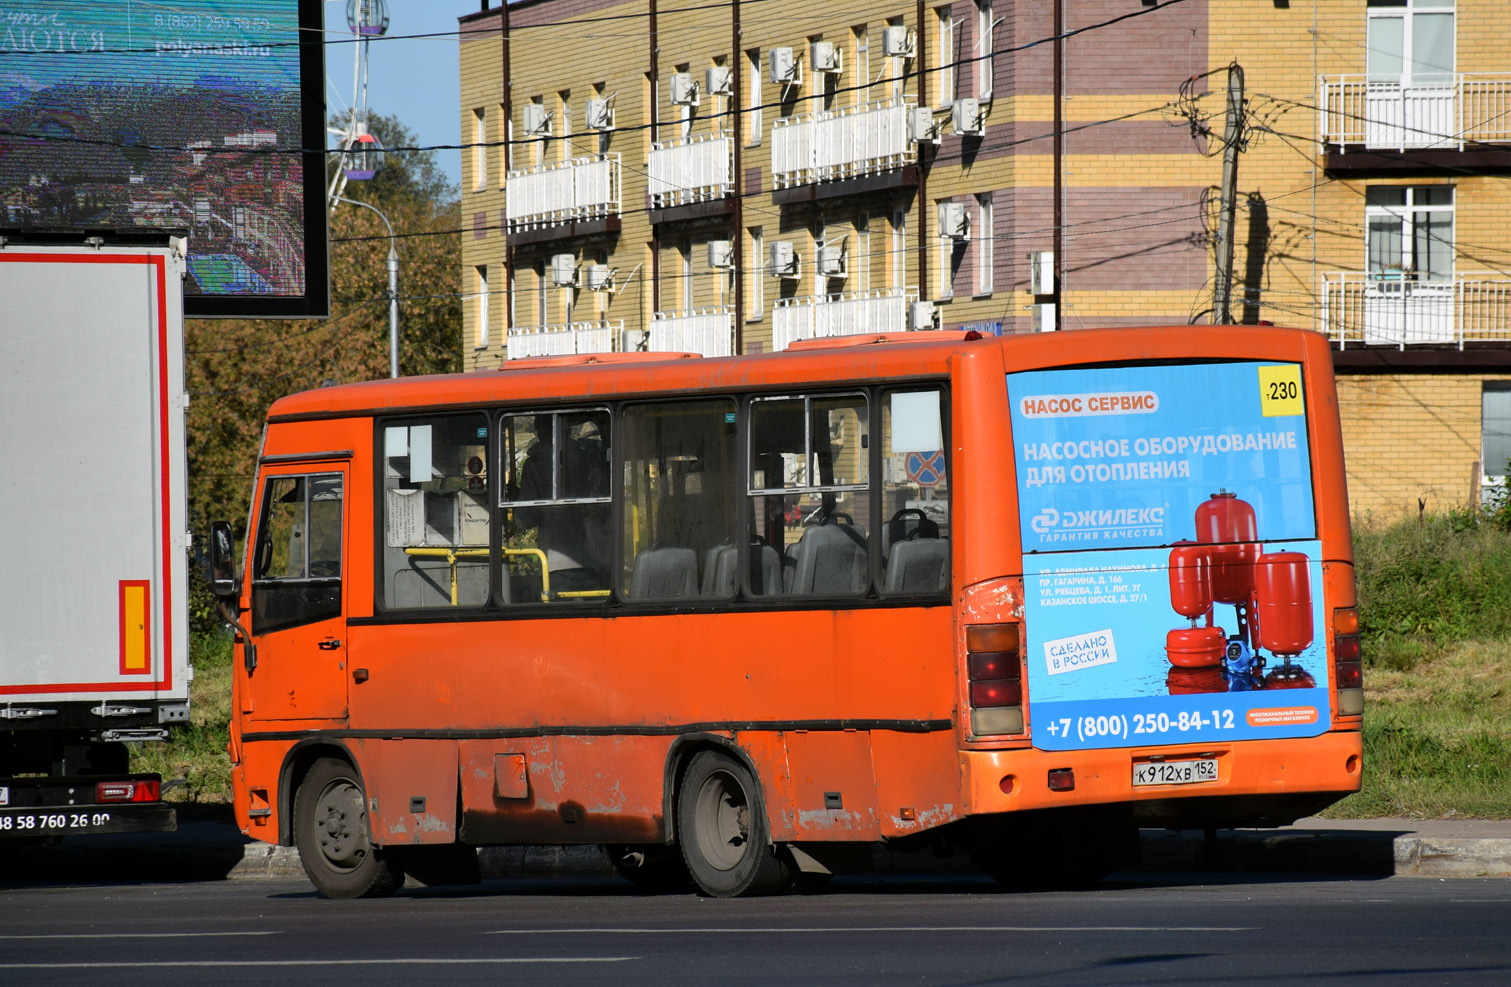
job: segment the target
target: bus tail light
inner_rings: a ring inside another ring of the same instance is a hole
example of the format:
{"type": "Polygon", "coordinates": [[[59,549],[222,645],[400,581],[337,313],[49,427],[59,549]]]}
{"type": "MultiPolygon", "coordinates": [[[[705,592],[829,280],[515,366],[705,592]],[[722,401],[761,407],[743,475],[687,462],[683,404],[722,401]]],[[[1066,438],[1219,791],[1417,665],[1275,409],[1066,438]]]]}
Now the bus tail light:
{"type": "Polygon", "coordinates": [[[1020,734],[1024,731],[1021,672],[1019,626],[1013,623],[971,625],[966,628],[967,666],[972,736],[1020,734]]]}
{"type": "Polygon", "coordinates": [[[100,803],[143,802],[157,802],[160,797],[160,782],[156,780],[135,780],[133,781],[114,781],[97,783],[95,787],[95,802],[100,803]]]}
{"type": "Polygon", "coordinates": [[[1333,618],[1334,644],[1334,679],[1337,692],[1337,706],[1339,715],[1350,716],[1362,714],[1364,703],[1362,683],[1362,658],[1360,642],[1358,613],[1356,607],[1334,609],[1333,618]]]}

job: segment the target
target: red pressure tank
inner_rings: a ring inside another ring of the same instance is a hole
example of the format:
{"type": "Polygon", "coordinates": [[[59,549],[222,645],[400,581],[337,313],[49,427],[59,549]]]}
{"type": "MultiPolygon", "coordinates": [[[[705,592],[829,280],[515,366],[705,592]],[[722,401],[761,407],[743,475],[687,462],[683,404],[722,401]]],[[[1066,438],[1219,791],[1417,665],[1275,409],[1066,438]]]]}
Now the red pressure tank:
{"type": "Polygon", "coordinates": [[[1216,602],[1240,605],[1248,603],[1253,585],[1252,567],[1260,554],[1255,512],[1252,506],[1232,492],[1221,490],[1197,507],[1195,517],[1197,540],[1201,544],[1213,546],[1209,551],[1213,597],[1216,602]]]}
{"type": "Polygon", "coordinates": [[[1181,541],[1170,552],[1168,574],[1171,606],[1179,614],[1193,620],[1205,615],[1212,608],[1213,596],[1209,553],[1206,548],[1193,542],[1181,541]]]}
{"type": "Polygon", "coordinates": [[[1202,668],[1218,666],[1221,662],[1226,648],[1226,640],[1223,628],[1216,626],[1194,626],[1173,629],[1167,632],[1167,657],[1171,664],[1183,668],[1202,668]]]}
{"type": "Polygon", "coordinates": [[[1259,645],[1279,656],[1293,656],[1299,654],[1312,644],[1314,633],[1312,602],[1309,574],[1309,560],[1305,554],[1297,552],[1277,552],[1262,555],[1254,568],[1259,630],[1259,645]]]}

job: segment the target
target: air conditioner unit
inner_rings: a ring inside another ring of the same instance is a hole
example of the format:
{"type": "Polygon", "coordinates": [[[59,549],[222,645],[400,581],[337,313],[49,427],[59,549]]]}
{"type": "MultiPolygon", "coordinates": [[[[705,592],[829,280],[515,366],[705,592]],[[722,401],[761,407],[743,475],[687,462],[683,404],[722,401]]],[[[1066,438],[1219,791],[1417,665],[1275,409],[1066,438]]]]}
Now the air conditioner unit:
{"type": "Polygon", "coordinates": [[[1032,318],[1034,331],[1041,332],[1056,331],[1056,306],[1052,303],[1032,304],[1032,318]]]}
{"type": "Polygon", "coordinates": [[[842,71],[842,49],[836,47],[832,42],[822,41],[815,41],[810,44],[810,62],[815,72],[838,73],[842,71]]]}
{"type": "Polygon", "coordinates": [[[584,285],[590,291],[613,291],[614,269],[602,264],[590,264],[583,267],[584,285]]]}
{"type": "Polygon", "coordinates": [[[733,254],[731,240],[713,240],[707,242],[707,263],[710,268],[719,269],[731,269],[733,265],[733,254]]]}
{"type": "Polygon", "coordinates": [[[524,105],[524,123],[526,136],[549,136],[552,132],[552,115],[543,104],[531,102],[524,105]]]}
{"type": "Polygon", "coordinates": [[[573,286],[576,282],[576,256],[570,253],[552,254],[550,265],[550,277],[552,284],[562,287],[573,286]]]}
{"type": "Polygon", "coordinates": [[[936,309],[934,301],[922,300],[911,302],[909,309],[909,321],[908,326],[910,330],[927,330],[935,328],[936,322],[936,309]]]}
{"type": "Polygon", "coordinates": [[[769,50],[768,57],[771,79],[774,83],[783,84],[796,84],[802,82],[801,66],[796,59],[792,47],[779,47],[769,50]]]}
{"type": "Polygon", "coordinates": [[[1029,254],[1029,274],[1030,294],[1045,295],[1054,293],[1054,274],[1053,253],[1049,251],[1037,251],[1029,254]]]}
{"type": "Polygon", "coordinates": [[[790,241],[774,241],[768,244],[769,262],[769,269],[773,277],[795,279],[800,277],[800,258],[790,241]]]}
{"type": "Polygon", "coordinates": [[[939,235],[945,237],[957,240],[966,239],[969,235],[969,218],[963,203],[955,202],[940,202],[938,208],[939,235]]]}
{"type": "Polygon", "coordinates": [[[615,116],[613,107],[610,99],[589,99],[586,103],[586,124],[589,129],[600,130],[613,130],[615,126],[615,116]]]}
{"type": "Polygon", "coordinates": [[[933,110],[928,107],[916,106],[908,108],[908,139],[917,143],[930,143],[939,144],[941,140],[938,125],[934,118],[933,110]]]}
{"type": "Polygon", "coordinates": [[[981,135],[984,131],[984,116],[981,111],[979,99],[973,98],[962,98],[954,101],[952,105],[952,125],[955,133],[965,135],[981,135]]]}
{"type": "Polygon", "coordinates": [[[729,67],[715,66],[706,69],[704,89],[711,95],[728,96],[732,94],[732,71],[729,67]]]}
{"type": "Polygon", "coordinates": [[[699,93],[698,86],[691,73],[675,73],[671,79],[671,102],[676,105],[697,106],[699,102],[699,93]]]}
{"type": "Polygon", "coordinates": [[[883,54],[887,57],[912,57],[915,51],[916,35],[906,27],[901,25],[885,27],[883,34],[883,54]]]}
{"type": "Polygon", "coordinates": [[[847,242],[844,238],[835,242],[822,244],[818,247],[816,261],[819,272],[822,276],[830,278],[846,278],[847,242]]]}

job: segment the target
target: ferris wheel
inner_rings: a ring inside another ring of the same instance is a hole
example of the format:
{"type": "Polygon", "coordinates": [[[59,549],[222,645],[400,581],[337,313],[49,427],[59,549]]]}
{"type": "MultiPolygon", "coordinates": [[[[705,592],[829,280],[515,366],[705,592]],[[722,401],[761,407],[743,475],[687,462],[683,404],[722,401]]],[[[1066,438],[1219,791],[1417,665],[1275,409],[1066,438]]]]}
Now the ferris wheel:
{"type": "Polygon", "coordinates": [[[328,193],[329,208],[333,213],[349,181],[370,180],[376,172],[382,152],[381,142],[368,130],[367,91],[369,50],[370,41],[385,34],[389,24],[388,0],[347,0],[346,17],[349,28],[358,40],[354,45],[353,94],[347,125],[343,128],[330,128],[329,132],[340,139],[341,153],[340,166],[332,178],[328,193]]]}

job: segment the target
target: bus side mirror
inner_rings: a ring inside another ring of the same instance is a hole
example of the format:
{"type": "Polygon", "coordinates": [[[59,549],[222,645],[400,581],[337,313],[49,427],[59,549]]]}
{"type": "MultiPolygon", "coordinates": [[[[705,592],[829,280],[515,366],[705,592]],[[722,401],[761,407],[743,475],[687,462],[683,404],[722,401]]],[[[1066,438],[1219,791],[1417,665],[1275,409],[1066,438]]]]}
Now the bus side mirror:
{"type": "Polygon", "coordinates": [[[239,595],[240,587],[235,572],[234,539],[230,524],[224,521],[217,521],[212,523],[210,530],[210,544],[209,561],[211,590],[220,599],[233,599],[239,595]]]}

